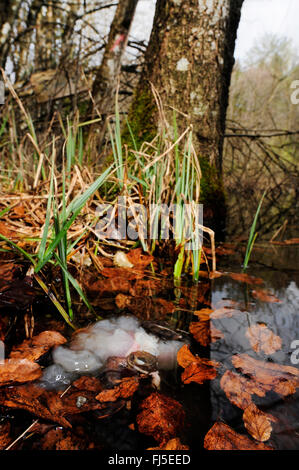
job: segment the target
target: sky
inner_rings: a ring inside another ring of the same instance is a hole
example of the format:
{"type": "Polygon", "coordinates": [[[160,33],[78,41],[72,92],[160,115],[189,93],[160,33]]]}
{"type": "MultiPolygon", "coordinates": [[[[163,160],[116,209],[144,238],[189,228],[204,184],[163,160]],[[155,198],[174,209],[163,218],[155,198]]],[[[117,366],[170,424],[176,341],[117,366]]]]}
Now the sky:
{"type": "MultiPolygon", "coordinates": [[[[286,37],[291,39],[296,49],[299,50],[299,0],[245,0],[242,8],[241,19],[239,27],[235,51],[235,57],[241,61],[246,60],[246,56],[251,47],[261,38],[266,34],[275,34],[280,37],[286,37]]],[[[139,0],[134,21],[131,30],[131,34],[139,39],[144,39],[148,40],[151,30],[155,6],[155,0],[139,0]]]]}

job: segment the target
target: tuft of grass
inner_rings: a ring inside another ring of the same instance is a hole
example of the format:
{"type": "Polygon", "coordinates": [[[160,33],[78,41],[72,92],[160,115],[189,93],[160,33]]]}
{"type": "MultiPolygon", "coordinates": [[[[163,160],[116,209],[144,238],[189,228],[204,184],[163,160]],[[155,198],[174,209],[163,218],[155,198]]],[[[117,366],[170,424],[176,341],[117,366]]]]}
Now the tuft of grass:
{"type": "Polygon", "coordinates": [[[245,272],[248,266],[249,261],[253,247],[253,246],[258,235],[258,232],[255,231],[258,218],[264,198],[266,194],[266,190],[265,190],[259,202],[255,215],[251,228],[248,241],[244,260],[243,265],[243,272],[245,272]]]}

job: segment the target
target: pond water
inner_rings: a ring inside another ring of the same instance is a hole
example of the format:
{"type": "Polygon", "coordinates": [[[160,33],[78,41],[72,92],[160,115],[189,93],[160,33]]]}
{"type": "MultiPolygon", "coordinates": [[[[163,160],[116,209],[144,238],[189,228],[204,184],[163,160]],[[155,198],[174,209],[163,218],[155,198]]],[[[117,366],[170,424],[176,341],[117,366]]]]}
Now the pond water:
{"type": "MultiPolygon", "coordinates": [[[[166,278],[166,288],[160,286],[157,292],[151,298],[164,298],[176,305],[176,313],[167,316],[174,326],[188,331],[188,324],[199,320],[193,312],[205,308],[216,310],[226,307],[234,310],[233,315],[213,319],[211,323],[222,335],[221,339],[204,346],[190,336],[190,348],[193,353],[220,363],[216,378],[212,380],[206,380],[203,384],[193,383],[183,384],[181,378],[182,368],[170,371],[161,371],[161,393],[170,396],[182,404],[186,415],[186,423],[181,435],[181,441],[193,450],[203,449],[204,438],[215,422],[224,422],[237,432],[249,436],[243,423],[243,410],[231,402],[225,392],[221,383],[222,376],[228,371],[239,373],[232,362],[233,356],[245,354],[266,364],[276,364],[280,367],[290,366],[298,369],[298,364],[292,363],[293,342],[299,339],[299,246],[284,246],[266,244],[255,246],[247,274],[264,281],[262,285],[233,279],[229,273],[241,273],[244,248],[236,249],[220,259],[216,269],[226,274],[212,280],[203,279],[195,286],[183,280],[180,286],[174,287],[172,279],[166,278]],[[248,328],[261,323],[281,339],[281,347],[271,354],[267,354],[263,351],[255,352],[248,336],[248,328]],[[275,302],[254,295],[255,291],[267,292],[275,302]]],[[[299,449],[299,393],[293,393],[283,397],[270,388],[263,396],[252,395],[252,399],[259,409],[273,417],[271,438],[265,442],[275,449],[299,449]]],[[[157,445],[154,440],[128,428],[137,412],[133,404],[132,410],[123,409],[101,419],[88,418],[85,424],[92,439],[97,440],[108,450],[140,450],[157,445]]],[[[104,294],[100,299],[100,311],[106,304],[104,316],[109,318],[112,313],[131,314],[135,311],[157,321],[159,316],[148,292],[137,298],[144,303],[133,305],[133,310],[129,308],[115,310],[115,291],[111,299],[111,293],[104,294]],[[114,306],[110,312],[109,303],[114,306]],[[146,305],[149,309],[146,314],[146,305]]],[[[13,415],[7,414],[15,420],[15,428],[21,432],[27,423],[31,424],[32,418],[27,412],[13,410],[13,415]]],[[[23,448],[39,448],[37,436],[33,437],[22,444],[23,448]]],[[[43,320],[40,314],[36,320],[39,332],[44,330],[43,320]]],[[[253,376],[245,372],[240,375],[251,381],[253,376]]]]}
{"type": "MultiPolygon", "coordinates": [[[[294,350],[293,341],[299,340],[299,246],[286,247],[265,245],[256,248],[253,254],[248,273],[264,280],[263,290],[270,291],[282,302],[265,302],[252,297],[251,292],[255,287],[224,277],[212,281],[212,306],[216,308],[224,303],[227,299],[235,301],[242,305],[245,310],[230,318],[224,318],[215,321],[215,326],[224,334],[224,338],[210,345],[210,358],[218,361],[229,369],[233,369],[231,359],[234,354],[245,353],[257,359],[283,365],[297,367],[291,360],[294,350]],[[270,355],[262,354],[255,354],[246,335],[247,328],[258,323],[266,324],[268,328],[282,339],[282,348],[270,355]]],[[[299,449],[299,393],[283,398],[272,391],[264,397],[255,397],[254,401],[259,407],[277,418],[269,443],[276,449],[299,449]]],[[[238,432],[244,431],[242,416],[239,409],[231,404],[216,380],[210,383],[211,420],[215,421],[220,418],[233,427],[238,432]]],[[[230,257],[229,266],[230,270],[237,271],[241,259],[236,256],[236,264],[230,257]]]]}

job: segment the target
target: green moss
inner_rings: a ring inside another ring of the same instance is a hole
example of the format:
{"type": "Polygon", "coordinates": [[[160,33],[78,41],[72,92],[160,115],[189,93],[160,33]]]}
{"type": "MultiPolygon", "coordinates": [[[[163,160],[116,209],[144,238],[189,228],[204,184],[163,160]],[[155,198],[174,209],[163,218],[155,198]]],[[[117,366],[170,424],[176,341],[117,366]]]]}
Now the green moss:
{"type": "MultiPolygon", "coordinates": [[[[144,90],[137,94],[133,100],[133,105],[130,110],[128,117],[128,121],[132,131],[137,148],[138,150],[144,141],[150,142],[154,138],[157,133],[157,120],[155,123],[155,118],[157,114],[157,110],[152,93],[148,90],[144,90]]],[[[122,142],[133,148],[134,147],[128,127],[125,125],[122,135],[122,142]]]]}

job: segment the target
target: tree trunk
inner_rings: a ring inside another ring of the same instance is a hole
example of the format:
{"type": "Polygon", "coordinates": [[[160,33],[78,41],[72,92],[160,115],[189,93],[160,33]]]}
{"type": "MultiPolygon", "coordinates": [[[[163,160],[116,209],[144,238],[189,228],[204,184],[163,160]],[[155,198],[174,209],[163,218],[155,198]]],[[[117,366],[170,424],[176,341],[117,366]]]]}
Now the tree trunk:
{"type": "Polygon", "coordinates": [[[126,47],[129,32],[138,0],[119,0],[117,8],[110,29],[108,40],[103,57],[102,62],[97,72],[93,85],[92,93],[94,98],[97,109],[100,114],[107,114],[110,109],[120,69],[122,56],[126,47]]]}
{"type": "Polygon", "coordinates": [[[230,80],[234,60],[233,56],[236,36],[243,0],[157,0],[154,24],[145,58],[145,65],[129,116],[129,120],[136,136],[142,135],[148,138],[156,127],[156,107],[150,91],[150,81],[155,86],[165,106],[165,111],[169,124],[173,122],[173,107],[187,116],[177,114],[177,120],[181,131],[189,124],[193,124],[194,145],[200,160],[203,175],[201,188],[202,200],[215,215],[224,200],[220,178],[222,166],[222,153],[230,80]]]}
{"type": "Polygon", "coordinates": [[[13,0],[0,0],[0,66],[4,68],[5,66],[7,56],[6,52],[7,48],[7,44],[9,41],[11,29],[13,25],[16,14],[17,9],[20,7],[21,1],[13,0]]]}

